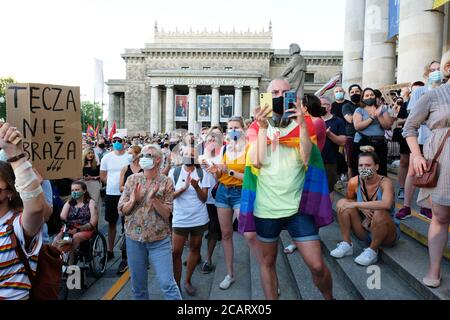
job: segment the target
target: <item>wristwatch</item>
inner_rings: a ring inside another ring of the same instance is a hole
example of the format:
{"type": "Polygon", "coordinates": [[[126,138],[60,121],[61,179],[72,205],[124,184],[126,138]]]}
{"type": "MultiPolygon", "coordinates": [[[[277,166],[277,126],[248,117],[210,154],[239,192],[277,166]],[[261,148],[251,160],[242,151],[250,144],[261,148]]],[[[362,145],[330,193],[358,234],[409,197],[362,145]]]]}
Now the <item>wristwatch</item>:
{"type": "Polygon", "coordinates": [[[229,173],[230,176],[234,176],[234,171],[232,170],[230,170],[229,173]]]}

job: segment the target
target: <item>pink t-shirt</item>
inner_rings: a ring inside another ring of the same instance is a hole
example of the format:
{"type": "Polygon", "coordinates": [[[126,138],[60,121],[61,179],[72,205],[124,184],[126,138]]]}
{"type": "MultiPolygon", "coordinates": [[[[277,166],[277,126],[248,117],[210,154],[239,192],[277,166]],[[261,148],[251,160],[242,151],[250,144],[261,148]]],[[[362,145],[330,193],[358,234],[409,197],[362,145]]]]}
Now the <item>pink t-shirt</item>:
{"type": "Polygon", "coordinates": [[[327,131],[326,125],[324,120],[320,118],[313,118],[313,124],[316,132],[317,140],[318,147],[321,152],[323,148],[326,140],[326,129],[327,131]]]}

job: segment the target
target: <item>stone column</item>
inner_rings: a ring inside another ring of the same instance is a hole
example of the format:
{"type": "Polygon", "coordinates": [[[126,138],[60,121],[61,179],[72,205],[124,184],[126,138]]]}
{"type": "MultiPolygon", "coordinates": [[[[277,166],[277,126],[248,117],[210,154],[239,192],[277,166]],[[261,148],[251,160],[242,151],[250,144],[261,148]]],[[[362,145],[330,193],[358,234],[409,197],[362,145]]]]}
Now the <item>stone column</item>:
{"type": "Polygon", "coordinates": [[[213,86],[212,89],[212,99],[211,118],[211,126],[216,126],[220,125],[220,103],[219,90],[219,86],[213,86]]]}
{"type": "Polygon", "coordinates": [[[254,112],[255,108],[259,105],[259,99],[258,101],[259,95],[259,87],[255,87],[253,86],[251,87],[250,98],[250,109],[249,117],[250,117],[254,116],[254,112]]]}
{"type": "Polygon", "coordinates": [[[116,119],[116,110],[119,106],[118,99],[117,95],[114,93],[110,93],[109,96],[108,116],[108,125],[111,126],[116,119]]]}
{"type": "Polygon", "coordinates": [[[173,85],[167,85],[166,88],[166,104],[165,125],[165,132],[172,132],[174,129],[174,89],[173,85]]]}
{"type": "Polygon", "coordinates": [[[121,94],[119,98],[119,118],[117,125],[120,125],[120,128],[124,128],[125,126],[125,99],[124,94],[121,94]]]}
{"type": "Polygon", "coordinates": [[[365,19],[364,48],[363,71],[363,78],[362,83],[364,87],[378,88],[385,85],[394,84],[395,80],[396,50],[395,42],[391,41],[387,41],[389,22],[389,0],[366,0],[365,19]]]}
{"type": "Polygon", "coordinates": [[[364,36],[365,0],[346,0],[345,26],[344,41],[343,64],[343,87],[347,90],[348,86],[354,83],[362,84],[363,60],[364,36]]]}
{"type": "Polygon", "coordinates": [[[158,132],[160,131],[159,122],[160,113],[159,102],[159,89],[157,85],[152,85],[151,88],[151,101],[150,128],[150,134],[153,134],[154,132],[158,132]]]}
{"type": "Polygon", "coordinates": [[[190,86],[189,87],[189,100],[188,121],[188,131],[192,133],[196,132],[195,131],[195,128],[197,112],[196,100],[197,98],[196,85],[192,85],[190,86]]]}
{"type": "Polygon", "coordinates": [[[444,12],[440,11],[443,7],[438,8],[438,10],[431,10],[434,0],[428,0],[416,1],[414,0],[400,0],[400,19],[399,26],[397,83],[414,82],[412,81],[423,80],[424,67],[434,60],[440,61],[442,52],[444,12]]]}
{"type": "Polygon", "coordinates": [[[236,86],[235,88],[234,107],[234,115],[237,116],[242,116],[242,86],[236,86]]]}

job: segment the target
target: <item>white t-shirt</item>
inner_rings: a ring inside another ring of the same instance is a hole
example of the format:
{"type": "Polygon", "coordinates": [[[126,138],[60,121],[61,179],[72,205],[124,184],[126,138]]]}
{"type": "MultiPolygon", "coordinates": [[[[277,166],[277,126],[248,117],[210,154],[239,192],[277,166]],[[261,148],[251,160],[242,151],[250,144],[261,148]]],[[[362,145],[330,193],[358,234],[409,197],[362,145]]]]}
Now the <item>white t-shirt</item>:
{"type": "MultiPolygon", "coordinates": [[[[174,200],[173,209],[173,218],[172,225],[173,227],[184,228],[200,226],[207,224],[209,222],[209,218],[207,210],[206,203],[204,203],[198,198],[197,193],[193,187],[189,185],[189,188],[174,200]]],[[[176,191],[184,187],[188,174],[183,165],[181,171],[176,186],[175,184],[174,173],[175,168],[171,169],[168,176],[173,181],[176,191]]],[[[214,186],[215,182],[211,175],[202,169],[203,171],[203,178],[201,182],[199,181],[199,186],[202,188],[211,188],[214,186]]],[[[193,179],[199,180],[198,174],[195,168],[190,177],[193,179]]]]}
{"type": "MultiPolygon", "coordinates": [[[[209,188],[208,193],[208,197],[206,203],[209,204],[215,204],[215,200],[212,196],[212,190],[215,185],[217,182],[217,181],[214,175],[208,173],[206,174],[210,175],[213,182],[213,184],[211,188],[209,188]]],[[[223,158],[222,154],[208,160],[213,164],[222,164],[223,160],[223,158]]]]}
{"type": "Polygon", "coordinates": [[[122,155],[117,155],[113,152],[112,152],[105,155],[102,159],[100,169],[102,171],[107,171],[107,175],[106,194],[109,195],[121,195],[120,188],[120,173],[123,167],[129,165],[132,161],[132,155],[126,152],[122,155]]]}

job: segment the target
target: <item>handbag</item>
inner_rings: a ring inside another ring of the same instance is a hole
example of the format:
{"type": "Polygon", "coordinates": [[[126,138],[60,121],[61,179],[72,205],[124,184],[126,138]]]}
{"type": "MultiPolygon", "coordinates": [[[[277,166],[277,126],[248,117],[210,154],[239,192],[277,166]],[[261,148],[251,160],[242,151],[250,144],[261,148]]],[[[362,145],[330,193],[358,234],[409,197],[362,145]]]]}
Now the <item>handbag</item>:
{"type": "Polygon", "coordinates": [[[439,164],[437,160],[439,157],[444,147],[445,143],[447,139],[450,135],[450,129],[449,129],[433,159],[426,159],[426,169],[421,177],[417,175],[413,177],[413,185],[417,187],[424,188],[432,188],[436,187],[438,179],[438,174],[439,164]]]}
{"type": "Polygon", "coordinates": [[[8,226],[7,231],[12,231],[10,234],[11,244],[20,260],[24,266],[28,277],[31,283],[30,300],[58,300],[61,284],[62,268],[63,262],[61,258],[61,252],[54,246],[46,244],[42,245],[38,255],[38,260],[36,273],[34,274],[26,257],[18,241],[13,229],[13,222],[17,215],[15,215],[7,222],[8,226]]]}

